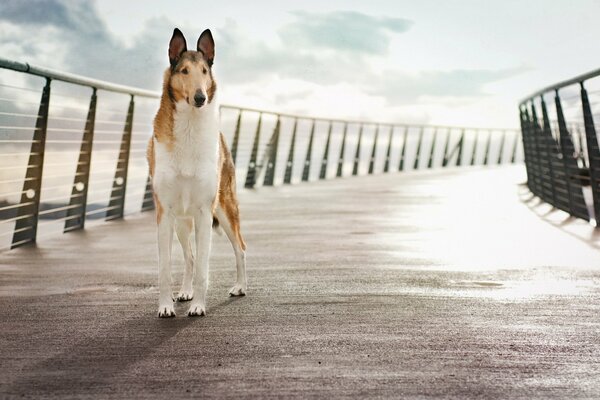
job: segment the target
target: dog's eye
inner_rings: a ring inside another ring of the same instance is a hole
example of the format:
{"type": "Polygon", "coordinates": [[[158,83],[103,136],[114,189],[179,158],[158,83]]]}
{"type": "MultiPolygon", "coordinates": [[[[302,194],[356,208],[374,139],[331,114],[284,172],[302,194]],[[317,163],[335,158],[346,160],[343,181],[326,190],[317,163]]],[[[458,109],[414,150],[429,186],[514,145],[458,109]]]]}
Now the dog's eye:
{"type": "Polygon", "coordinates": [[[188,74],[188,70],[187,68],[183,68],[180,72],[183,74],[188,74]]]}
{"type": "Polygon", "coordinates": [[[207,69],[205,68],[203,68],[203,74],[207,74],[207,69]]]}

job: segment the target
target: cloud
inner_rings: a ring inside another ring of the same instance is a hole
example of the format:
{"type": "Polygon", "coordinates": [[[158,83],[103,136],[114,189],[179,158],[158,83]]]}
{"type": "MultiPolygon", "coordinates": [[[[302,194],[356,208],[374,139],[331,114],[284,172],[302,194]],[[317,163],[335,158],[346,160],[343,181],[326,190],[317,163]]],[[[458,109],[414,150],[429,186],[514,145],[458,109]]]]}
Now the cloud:
{"type": "Polygon", "coordinates": [[[413,25],[412,21],[400,18],[382,17],[376,17],[353,11],[337,11],[324,14],[299,11],[292,12],[296,20],[280,29],[279,34],[285,44],[297,50],[303,48],[315,48],[354,52],[358,53],[382,55],[386,54],[389,48],[391,33],[404,33],[413,25]]]}
{"type": "MultiPolygon", "coordinates": [[[[474,101],[485,93],[486,85],[522,73],[524,68],[489,70],[434,70],[411,74],[388,65],[382,69],[375,66],[386,65],[392,38],[408,31],[414,23],[407,19],[375,16],[349,11],[322,13],[295,11],[291,22],[284,25],[276,32],[278,41],[267,43],[254,38],[230,20],[215,30],[216,48],[215,70],[221,82],[226,101],[242,99],[246,102],[239,105],[279,107],[288,111],[339,112],[356,113],[355,103],[362,109],[370,104],[378,110],[365,111],[376,113],[382,106],[394,111],[399,107],[411,107],[436,98],[468,99],[474,101]]],[[[113,82],[156,90],[160,89],[163,71],[167,66],[167,46],[174,24],[167,16],[146,21],[143,30],[129,41],[113,36],[91,2],[75,0],[38,0],[31,2],[5,0],[0,3],[0,52],[4,56],[113,82]]],[[[194,28],[179,26],[188,36],[188,44],[195,43],[194,28]]]]}

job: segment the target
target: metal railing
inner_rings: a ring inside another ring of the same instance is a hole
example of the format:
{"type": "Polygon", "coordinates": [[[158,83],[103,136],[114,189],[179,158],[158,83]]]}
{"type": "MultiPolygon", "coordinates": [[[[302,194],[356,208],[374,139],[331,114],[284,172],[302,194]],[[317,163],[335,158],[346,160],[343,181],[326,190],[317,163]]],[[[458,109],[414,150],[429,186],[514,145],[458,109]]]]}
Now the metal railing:
{"type": "MultiPolygon", "coordinates": [[[[0,248],[13,248],[35,242],[43,236],[83,229],[86,224],[122,218],[126,214],[153,209],[152,192],[145,155],[146,144],[152,133],[151,121],[158,106],[159,93],[87,78],[0,58],[0,172],[0,248]]],[[[223,105],[221,109],[222,129],[228,140],[236,166],[238,184],[246,188],[296,183],[340,177],[457,166],[506,164],[518,162],[523,158],[519,130],[433,126],[318,118],[223,105]]]]}
{"type": "Polygon", "coordinates": [[[567,212],[572,216],[592,222],[598,227],[600,220],[600,154],[596,130],[598,126],[593,119],[600,120],[600,70],[596,70],[545,88],[533,94],[522,101],[519,108],[528,186],[531,192],[554,207],[567,212]],[[550,102],[546,102],[546,97],[553,97],[550,102]]]}

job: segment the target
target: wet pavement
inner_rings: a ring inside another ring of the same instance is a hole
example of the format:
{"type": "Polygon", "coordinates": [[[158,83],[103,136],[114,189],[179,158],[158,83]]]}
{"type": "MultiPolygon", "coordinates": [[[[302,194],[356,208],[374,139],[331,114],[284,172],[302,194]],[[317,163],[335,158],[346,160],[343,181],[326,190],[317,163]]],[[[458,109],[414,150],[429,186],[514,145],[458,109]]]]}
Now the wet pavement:
{"type": "MultiPolygon", "coordinates": [[[[157,319],[156,259],[154,217],[152,212],[46,240],[36,248],[24,248],[0,254],[0,398],[431,398],[557,398],[600,398],[600,234],[588,225],[533,199],[522,183],[525,179],[523,167],[490,169],[461,169],[353,178],[241,192],[242,228],[248,243],[249,293],[244,298],[228,298],[227,291],[235,279],[234,256],[224,237],[214,236],[207,317],[185,318],[186,303],[176,305],[176,319],[157,319]]],[[[181,282],[182,257],[178,244],[175,249],[174,281],[181,282]]]]}

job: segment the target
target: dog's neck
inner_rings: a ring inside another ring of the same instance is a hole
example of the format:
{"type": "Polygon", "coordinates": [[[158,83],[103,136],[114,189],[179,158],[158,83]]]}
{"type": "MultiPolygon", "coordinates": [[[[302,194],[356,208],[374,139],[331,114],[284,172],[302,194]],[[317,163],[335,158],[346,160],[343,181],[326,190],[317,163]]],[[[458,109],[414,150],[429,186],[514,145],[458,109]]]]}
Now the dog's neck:
{"type": "Polygon", "coordinates": [[[199,108],[191,105],[184,101],[175,102],[175,108],[173,112],[174,122],[174,133],[176,137],[187,140],[199,139],[201,137],[218,137],[219,129],[219,107],[215,97],[211,102],[199,108]]]}

